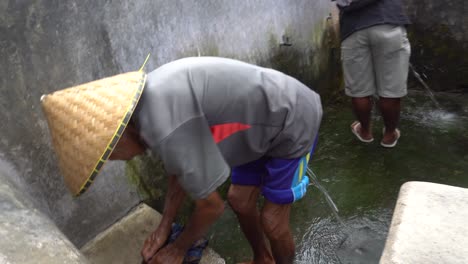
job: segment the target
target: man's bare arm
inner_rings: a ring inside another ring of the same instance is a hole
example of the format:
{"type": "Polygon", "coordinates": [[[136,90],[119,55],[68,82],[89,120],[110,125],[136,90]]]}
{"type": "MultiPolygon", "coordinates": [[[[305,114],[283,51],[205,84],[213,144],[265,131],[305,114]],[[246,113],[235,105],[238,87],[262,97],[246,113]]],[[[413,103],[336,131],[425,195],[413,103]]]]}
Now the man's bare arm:
{"type": "Polygon", "coordinates": [[[169,178],[168,191],[166,195],[163,213],[161,222],[159,226],[166,229],[171,230],[171,226],[176,216],[178,211],[182,204],[186,196],[186,194],[184,190],[177,180],[176,176],[172,175],[169,178]]]}
{"type": "Polygon", "coordinates": [[[173,263],[176,264],[182,263],[185,254],[192,244],[198,239],[203,236],[214,221],[221,216],[224,209],[224,203],[223,201],[217,192],[214,192],[204,199],[195,200],[196,206],[195,210],[193,213],[188,224],[184,230],[174,243],[168,245],[156,253],[149,264],[173,263]]]}
{"type": "Polygon", "coordinates": [[[215,191],[209,195],[204,199],[199,199],[195,201],[196,207],[192,215],[188,224],[185,228],[181,235],[178,237],[174,243],[174,246],[185,253],[195,241],[203,236],[207,232],[209,228],[222,214],[224,210],[224,203],[218,192],[215,191]]]}
{"type": "Polygon", "coordinates": [[[182,188],[177,179],[175,175],[170,175],[168,183],[168,190],[166,194],[164,208],[161,221],[157,228],[146,240],[143,247],[141,254],[145,261],[147,261],[153,257],[156,252],[162,247],[170,234],[171,230],[171,226],[175,218],[180,207],[186,196],[185,192],[182,188]]]}

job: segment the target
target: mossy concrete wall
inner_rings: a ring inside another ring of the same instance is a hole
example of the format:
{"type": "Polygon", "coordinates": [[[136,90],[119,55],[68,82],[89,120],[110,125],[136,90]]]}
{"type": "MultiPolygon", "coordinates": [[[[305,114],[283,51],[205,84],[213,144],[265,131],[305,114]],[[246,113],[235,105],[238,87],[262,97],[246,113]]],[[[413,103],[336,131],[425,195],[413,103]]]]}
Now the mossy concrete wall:
{"type": "Polygon", "coordinates": [[[145,69],[151,70],[164,63],[185,56],[212,55],[230,57],[279,69],[291,74],[325,94],[331,91],[326,85],[329,79],[334,79],[333,74],[326,75],[330,58],[326,18],[329,14],[331,4],[329,0],[241,0],[237,1],[217,0],[196,1],[192,0],[165,1],[161,0],[123,1],[106,0],[102,1],[80,0],[63,1],[55,0],[39,0],[35,1],[0,1],[0,118],[0,157],[12,163],[20,178],[19,191],[31,195],[37,208],[50,217],[75,245],[80,246],[125,214],[142,199],[161,196],[160,189],[152,190],[145,186],[162,172],[147,171],[146,178],[138,178],[124,163],[118,162],[109,163],[89,191],[76,200],[67,193],[60,175],[51,145],[46,123],[40,107],[40,95],[70,86],[119,73],[138,69],[148,53],[152,54],[145,69]]]}
{"type": "Polygon", "coordinates": [[[466,14],[468,13],[468,5],[465,0],[449,0],[445,1],[429,0],[411,0],[406,2],[408,13],[413,23],[409,28],[409,35],[412,46],[412,56],[411,60],[416,69],[420,72],[433,89],[437,90],[464,91],[468,91],[468,18],[466,14]]]}

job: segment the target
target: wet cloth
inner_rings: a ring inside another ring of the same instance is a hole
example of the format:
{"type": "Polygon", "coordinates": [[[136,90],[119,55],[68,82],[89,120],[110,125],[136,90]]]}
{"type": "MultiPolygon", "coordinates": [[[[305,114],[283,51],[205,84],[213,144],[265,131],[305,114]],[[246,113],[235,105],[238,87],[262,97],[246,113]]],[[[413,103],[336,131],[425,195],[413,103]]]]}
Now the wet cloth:
{"type": "Polygon", "coordinates": [[[233,184],[255,186],[260,186],[263,197],[272,202],[278,204],[290,204],[304,197],[309,183],[309,179],[306,175],[307,168],[310,158],[314,151],[315,143],[314,148],[307,154],[302,157],[291,159],[285,159],[264,157],[258,160],[233,168],[231,182],[233,184]]]}
{"type": "Polygon", "coordinates": [[[372,26],[386,24],[402,26],[410,24],[410,21],[404,10],[403,4],[402,0],[338,0],[337,3],[341,11],[340,21],[341,39],[343,41],[357,31],[368,28],[372,26]]]}
{"type": "Polygon", "coordinates": [[[276,158],[292,159],[301,157],[309,152],[317,135],[322,115],[322,109],[319,95],[295,79],[280,72],[230,59],[210,57],[197,57],[178,60],[162,66],[148,75],[145,88],[133,118],[142,138],[149,147],[160,156],[168,173],[176,175],[183,188],[195,199],[204,198],[222,184],[230,176],[230,168],[251,162],[265,156],[276,158]]]}
{"type": "Polygon", "coordinates": [[[356,32],[352,35],[342,42],[342,60],[345,82],[345,91],[348,96],[355,97],[365,97],[377,94],[382,97],[391,98],[401,98],[407,94],[407,82],[410,53],[410,44],[408,40],[405,27],[388,25],[375,26],[356,32]]]}

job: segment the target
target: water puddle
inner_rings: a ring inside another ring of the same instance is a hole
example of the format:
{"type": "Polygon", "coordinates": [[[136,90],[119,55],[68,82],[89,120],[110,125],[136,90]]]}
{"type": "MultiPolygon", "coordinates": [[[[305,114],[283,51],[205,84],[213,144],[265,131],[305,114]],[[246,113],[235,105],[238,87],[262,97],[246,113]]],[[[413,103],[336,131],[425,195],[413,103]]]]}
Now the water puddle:
{"type": "MultiPolygon", "coordinates": [[[[323,229],[313,230],[312,234],[320,234],[321,238],[327,237],[328,248],[332,248],[334,249],[328,257],[322,257],[325,263],[335,262],[346,263],[377,263],[380,257],[380,253],[384,249],[385,240],[368,226],[356,226],[346,224],[344,220],[339,215],[339,210],[335,203],[325,188],[320,183],[319,179],[312,169],[308,167],[307,173],[312,182],[311,185],[315,186],[323,194],[328,205],[336,219],[340,223],[341,227],[336,226],[333,230],[333,234],[324,235],[323,229]],[[330,242],[332,242],[336,245],[330,245],[330,242]]],[[[323,253],[329,251],[329,249],[324,248],[321,243],[315,245],[311,245],[314,249],[319,251],[323,256],[323,253]]],[[[303,251],[303,257],[309,260],[303,263],[310,263],[310,259],[305,256],[303,251]]],[[[311,241],[315,241],[314,236],[305,240],[311,241]]],[[[297,261],[298,263],[302,263],[301,261],[297,261]]],[[[313,226],[320,226],[320,224],[316,225],[313,226]]],[[[326,228],[325,230],[331,230],[326,228]]],[[[317,263],[321,263],[319,260],[317,263]]]]}

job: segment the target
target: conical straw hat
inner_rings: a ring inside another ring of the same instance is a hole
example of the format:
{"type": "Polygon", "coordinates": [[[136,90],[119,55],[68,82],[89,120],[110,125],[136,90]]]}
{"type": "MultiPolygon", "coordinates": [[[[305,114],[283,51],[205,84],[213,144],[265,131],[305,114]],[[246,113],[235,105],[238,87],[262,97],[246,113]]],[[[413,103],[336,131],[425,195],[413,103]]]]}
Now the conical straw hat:
{"type": "Polygon", "coordinates": [[[118,75],[69,88],[45,95],[41,98],[43,109],[45,113],[50,131],[54,148],[58,158],[59,166],[67,187],[74,195],[79,196],[89,187],[112,152],[129,121],[143,91],[146,78],[144,71],[138,71],[118,75]]]}

